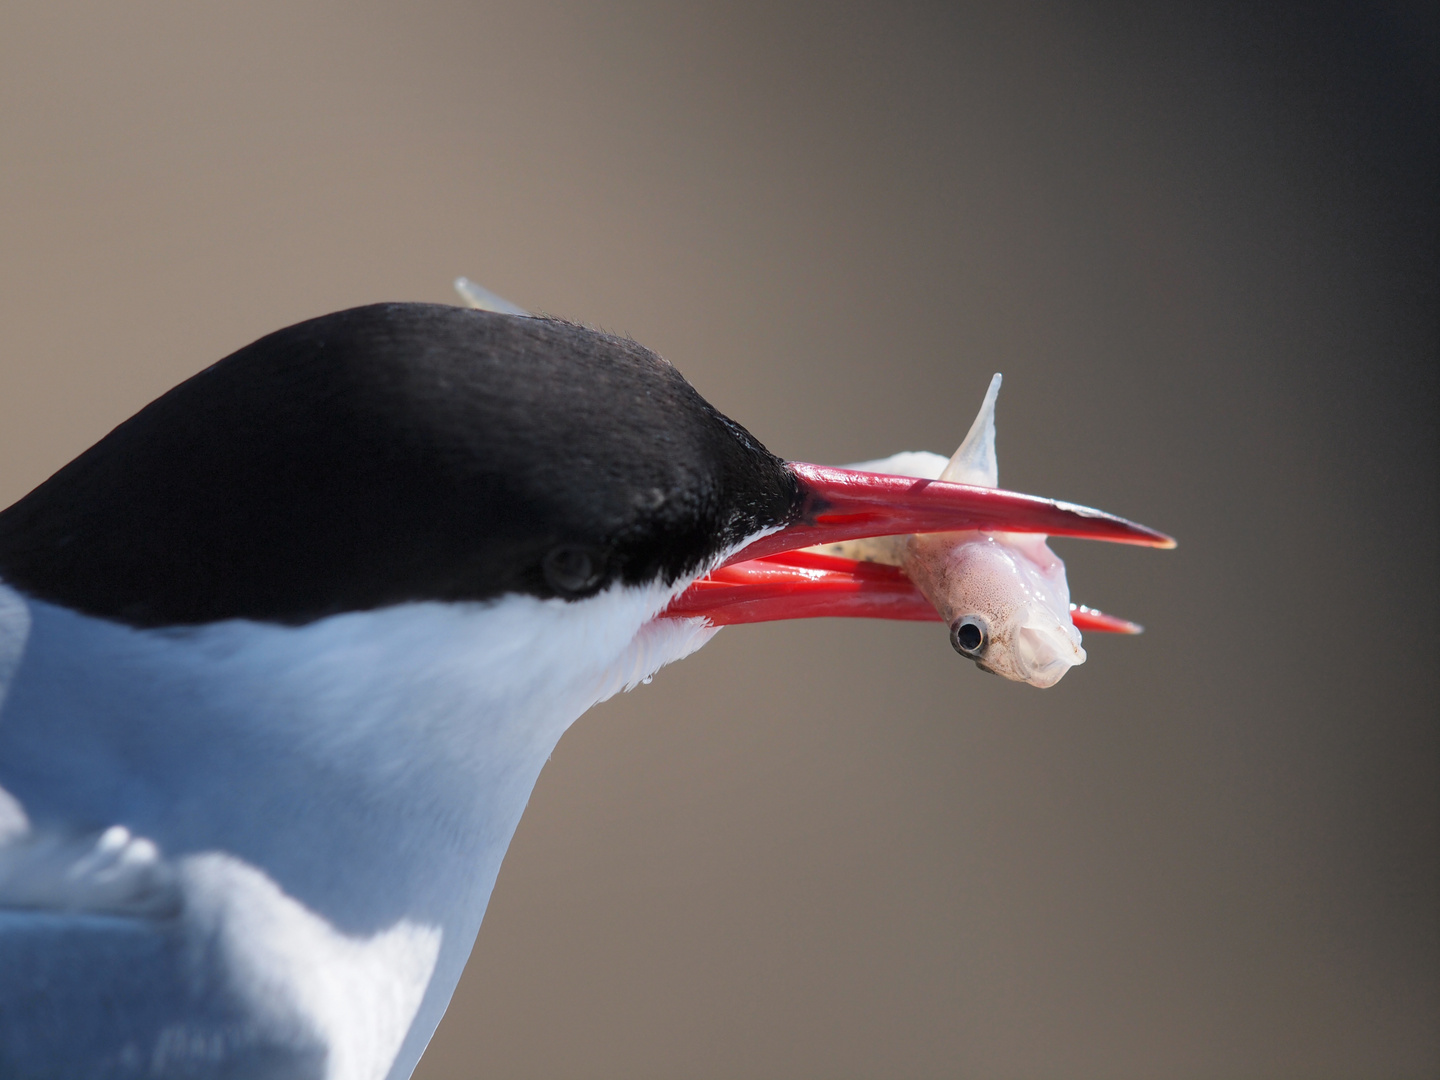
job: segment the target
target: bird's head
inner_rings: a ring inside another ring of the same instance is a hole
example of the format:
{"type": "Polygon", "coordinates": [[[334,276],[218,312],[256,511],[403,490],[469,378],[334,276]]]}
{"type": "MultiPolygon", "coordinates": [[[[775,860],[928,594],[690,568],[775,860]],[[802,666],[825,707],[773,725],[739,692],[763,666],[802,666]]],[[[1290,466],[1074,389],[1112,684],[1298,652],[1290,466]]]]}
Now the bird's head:
{"type": "MultiPolygon", "coordinates": [[[[0,516],[0,578],[38,598],[137,627],[173,627],[237,619],[293,625],[415,601],[484,602],[511,595],[579,603],[616,587],[639,586],[661,597],[653,615],[703,619],[713,625],[815,614],[936,619],[935,610],[894,567],[866,567],[807,554],[799,549],[854,537],[980,529],[1073,535],[1165,546],[1168,538],[1110,515],[995,489],[782,461],[702,398],[672,366],[635,342],[553,319],[428,304],[381,304],[335,313],[278,331],[221,360],[163,395],[0,516]]],[[[998,671],[1019,663],[1033,682],[1050,663],[1048,629],[1030,616],[986,612],[988,643],[982,662],[998,671]]],[[[994,563],[986,573],[1030,574],[978,550],[956,552],[947,568],[994,563]]]]}

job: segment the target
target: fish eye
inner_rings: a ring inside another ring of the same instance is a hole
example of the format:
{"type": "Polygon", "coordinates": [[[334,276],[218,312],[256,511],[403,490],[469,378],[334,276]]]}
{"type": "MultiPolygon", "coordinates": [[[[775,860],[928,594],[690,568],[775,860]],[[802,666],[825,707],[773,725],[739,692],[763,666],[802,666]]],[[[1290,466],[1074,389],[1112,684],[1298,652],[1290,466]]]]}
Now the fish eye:
{"type": "Polygon", "coordinates": [[[582,596],[592,590],[600,582],[604,564],[603,556],[591,548],[580,545],[560,545],[547,552],[542,563],[542,572],[547,583],[556,593],[566,597],[582,596]]]}
{"type": "Polygon", "coordinates": [[[951,642],[956,652],[968,658],[975,659],[984,654],[989,638],[988,624],[981,616],[969,615],[955,621],[951,627],[951,642]]]}

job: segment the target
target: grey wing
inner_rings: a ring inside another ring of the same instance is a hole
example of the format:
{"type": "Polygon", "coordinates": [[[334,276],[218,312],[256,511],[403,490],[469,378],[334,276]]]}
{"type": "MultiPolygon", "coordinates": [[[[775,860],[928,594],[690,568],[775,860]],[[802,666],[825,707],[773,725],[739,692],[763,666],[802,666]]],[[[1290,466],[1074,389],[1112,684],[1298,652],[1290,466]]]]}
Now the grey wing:
{"type": "MultiPolygon", "coordinates": [[[[0,787],[0,1076],[10,1080],[114,1080],[130,1078],[310,1080],[324,1075],[325,1051],[312,1032],[282,1029],[271,1016],[261,1023],[231,989],[216,947],[191,920],[181,918],[181,903],[172,872],[151,843],[117,826],[91,836],[36,835],[20,802],[0,787]]],[[[0,585],[0,709],[25,649],[29,628],[28,610],[14,593],[0,585]]]]}
{"type": "Polygon", "coordinates": [[[105,1080],[142,1077],[182,1080],[319,1080],[325,1073],[325,1050],[303,1031],[283,1032],[257,1020],[228,992],[205,942],[196,942],[177,918],[0,909],[0,1075],[11,1080],[105,1080]]]}
{"type": "Polygon", "coordinates": [[[88,838],[37,837],[26,830],[0,844],[0,1076],[8,1080],[129,1078],[318,1080],[325,1072],[326,1051],[312,1030],[271,1013],[261,1016],[235,992],[220,947],[203,925],[183,917],[181,897],[172,872],[150,843],[117,826],[88,838]]]}

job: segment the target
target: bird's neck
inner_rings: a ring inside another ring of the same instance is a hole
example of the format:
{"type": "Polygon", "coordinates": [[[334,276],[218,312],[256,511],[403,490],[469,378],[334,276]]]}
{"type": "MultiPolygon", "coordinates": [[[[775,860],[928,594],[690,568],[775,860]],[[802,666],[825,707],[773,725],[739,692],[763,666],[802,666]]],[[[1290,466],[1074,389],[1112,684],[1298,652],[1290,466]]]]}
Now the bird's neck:
{"type": "Polygon", "coordinates": [[[319,1007],[303,1010],[322,1031],[349,1029],[372,1013],[400,1026],[379,1056],[405,1076],[429,1038],[464,967],[504,854],[540,770],[563,732],[584,710],[703,645],[714,631],[698,622],[654,618],[674,589],[617,588],[579,603],[511,597],[487,604],[421,603],[337,616],[299,627],[230,622],[180,630],[137,630],[22,598],[0,585],[0,786],[23,808],[37,834],[120,826],[152,843],[197,894],[183,903],[247,944],[230,976],[240,986],[284,985],[297,1001],[309,1001],[311,972],[290,969],[282,941],[309,940],[300,957],[326,949],[358,957],[351,1002],[334,1018],[319,1007]],[[413,983],[413,1001],[397,1012],[390,986],[413,983]]]}
{"type": "Polygon", "coordinates": [[[654,619],[671,589],[617,588],[578,603],[513,596],[485,604],[420,603],[340,615],[295,628],[236,621],[179,630],[137,630],[31,602],[22,661],[12,680],[0,735],[11,761],[30,758],[30,774],[60,780],[13,792],[36,820],[45,818],[50,794],[67,789],[71,805],[54,807],[56,817],[74,820],[77,810],[99,823],[121,822],[174,854],[212,849],[231,851],[277,877],[291,878],[312,906],[365,906],[333,868],[387,847],[407,853],[414,875],[433,877],[436,862],[459,857],[483,878],[492,876],[541,767],[570,723],[594,703],[630,686],[707,641],[711,631],[696,623],[654,619]],[[97,778],[82,797],[56,773],[97,778]],[[327,881],[304,884],[321,862],[329,865],[327,881]]]}

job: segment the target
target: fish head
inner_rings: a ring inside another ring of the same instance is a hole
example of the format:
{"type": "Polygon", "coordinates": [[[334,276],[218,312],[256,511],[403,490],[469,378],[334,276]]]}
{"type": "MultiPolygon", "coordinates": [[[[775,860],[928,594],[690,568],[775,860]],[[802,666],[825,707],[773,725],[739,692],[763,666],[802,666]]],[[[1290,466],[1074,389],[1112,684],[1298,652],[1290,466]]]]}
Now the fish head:
{"type": "MultiPolygon", "coordinates": [[[[951,642],[955,650],[988,672],[1041,688],[1055,685],[1071,667],[1086,661],[1080,635],[1070,616],[1069,594],[1064,565],[1040,534],[969,531],[881,537],[829,546],[828,552],[852,558],[900,565],[950,627],[951,642]]],[[[993,375],[979,410],[962,444],[948,460],[932,453],[904,453],[853,468],[991,488],[999,486],[995,412],[1002,376],[993,375]]]]}
{"type": "Polygon", "coordinates": [[[1080,634],[1070,618],[1068,586],[1062,561],[1050,550],[1043,536],[1018,534],[962,533],[913,536],[905,569],[950,626],[953,648],[984,670],[1041,688],[1053,686],[1071,667],[1086,661],[1080,634]]]}

